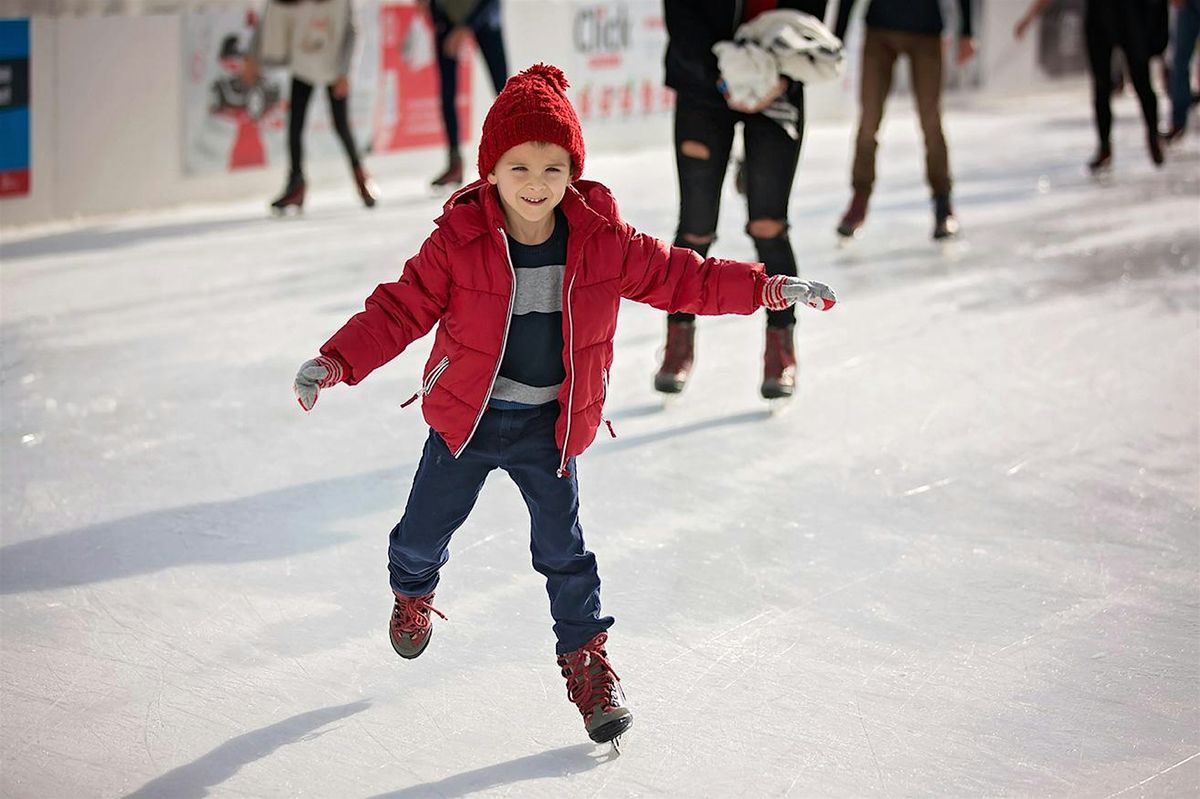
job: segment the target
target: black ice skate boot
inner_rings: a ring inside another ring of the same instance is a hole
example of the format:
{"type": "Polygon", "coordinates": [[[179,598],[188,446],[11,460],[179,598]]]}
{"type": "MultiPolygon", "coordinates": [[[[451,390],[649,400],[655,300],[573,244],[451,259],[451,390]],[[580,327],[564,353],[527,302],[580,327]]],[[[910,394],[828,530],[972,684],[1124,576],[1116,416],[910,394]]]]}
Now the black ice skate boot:
{"type": "Polygon", "coordinates": [[[1186,127],[1177,127],[1173,126],[1161,135],[1162,143],[1168,146],[1173,146],[1182,140],[1186,132],[1186,127]]]}
{"type": "Polygon", "coordinates": [[[461,156],[458,152],[451,152],[449,158],[449,162],[446,170],[431,182],[431,186],[436,189],[447,188],[455,188],[462,185],[464,178],[464,171],[463,162],[461,156]]]}
{"type": "Polygon", "coordinates": [[[865,222],[868,206],[869,194],[865,192],[855,191],[851,201],[838,226],[837,233],[844,238],[852,238],[865,222]]]}
{"type": "Polygon", "coordinates": [[[682,391],[690,374],[694,358],[694,347],[695,325],[694,321],[669,321],[666,344],[662,363],[654,378],[654,386],[656,391],[669,394],[676,394],[682,391]]]}
{"type": "Polygon", "coordinates": [[[302,210],[305,194],[305,181],[302,175],[293,174],[289,178],[284,192],[275,200],[271,204],[272,212],[278,215],[285,214],[289,207],[294,207],[298,211],[302,210]]]}
{"type": "Polygon", "coordinates": [[[1106,144],[1101,146],[1096,155],[1087,165],[1089,172],[1094,176],[1109,172],[1112,167],[1112,154],[1110,145],[1106,144]]]}
{"type": "Polygon", "coordinates": [[[632,726],[633,716],[630,710],[622,705],[623,695],[618,685],[619,679],[608,661],[604,646],[607,640],[607,633],[599,633],[579,649],[558,657],[558,664],[567,683],[568,697],[578,708],[583,718],[585,728],[591,740],[600,743],[613,741],[632,726]]]}
{"type": "Polygon", "coordinates": [[[356,185],[360,196],[364,204],[368,208],[373,208],[376,204],[378,197],[378,189],[372,180],[366,173],[362,166],[354,167],[353,173],[356,185]]]}
{"type": "Polygon", "coordinates": [[[797,361],[796,360],[794,340],[794,324],[784,327],[766,327],[766,344],[764,354],[764,374],[761,393],[764,399],[778,399],[790,397],[794,394],[797,361]]]}
{"type": "Polygon", "coordinates": [[[1164,162],[1164,155],[1162,147],[1163,141],[1156,130],[1148,134],[1147,141],[1148,152],[1152,161],[1156,167],[1161,167],[1164,162]]]}
{"type": "Polygon", "coordinates": [[[396,593],[394,606],[389,625],[389,634],[392,646],[399,656],[406,659],[413,659],[421,655],[429,643],[432,633],[430,611],[446,619],[445,615],[432,606],[433,593],[417,597],[409,597],[396,593]]]}
{"type": "Polygon", "coordinates": [[[953,212],[948,194],[940,194],[934,196],[934,209],[935,225],[932,236],[934,240],[942,241],[956,237],[959,232],[959,224],[953,212]]]}

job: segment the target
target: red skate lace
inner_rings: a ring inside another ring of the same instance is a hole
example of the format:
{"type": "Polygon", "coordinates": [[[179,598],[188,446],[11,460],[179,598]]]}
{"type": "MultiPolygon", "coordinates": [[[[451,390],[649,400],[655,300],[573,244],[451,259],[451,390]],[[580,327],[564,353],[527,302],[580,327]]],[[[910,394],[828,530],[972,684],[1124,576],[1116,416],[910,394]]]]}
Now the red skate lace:
{"type": "Polygon", "coordinates": [[[615,685],[620,679],[607,660],[603,647],[607,639],[607,633],[600,633],[578,650],[559,657],[563,675],[567,680],[568,697],[579,709],[586,719],[590,718],[597,703],[604,712],[614,707],[613,696],[615,685]],[[598,664],[602,669],[596,674],[591,673],[593,664],[598,664]]]}
{"type": "Polygon", "coordinates": [[[433,594],[417,597],[409,597],[397,596],[397,601],[392,614],[392,627],[397,632],[414,633],[429,628],[431,624],[427,613],[431,611],[444,619],[448,618],[442,612],[431,605],[433,594]]]}

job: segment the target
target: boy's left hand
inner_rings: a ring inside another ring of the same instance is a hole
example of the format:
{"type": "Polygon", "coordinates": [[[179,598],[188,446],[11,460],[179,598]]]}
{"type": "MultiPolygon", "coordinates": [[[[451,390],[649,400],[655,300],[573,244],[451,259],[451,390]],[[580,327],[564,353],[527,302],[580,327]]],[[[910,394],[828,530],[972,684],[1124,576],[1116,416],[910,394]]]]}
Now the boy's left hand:
{"type": "Polygon", "coordinates": [[[763,305],[773,310],[780,310],[797,303],[802,303],[817,310],[826,311],[830,310],[836,302],[836,297],[831,288],[819,282],[803,280],[797,277],[777,275],[768,278],[763,288],[763,305]]]}

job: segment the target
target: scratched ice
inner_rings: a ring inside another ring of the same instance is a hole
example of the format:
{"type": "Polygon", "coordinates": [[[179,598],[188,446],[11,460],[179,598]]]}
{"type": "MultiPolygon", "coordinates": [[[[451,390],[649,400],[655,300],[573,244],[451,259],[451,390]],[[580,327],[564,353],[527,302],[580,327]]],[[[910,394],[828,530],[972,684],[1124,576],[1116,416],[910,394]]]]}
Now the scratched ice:
{"type": "MultiPolygon", "coordinates": [[[[603,572],[605,609],[618,617],[609,650],[637,719],[619,759],[588,742],[557,671],[543,586],[529,564],[526,511],[514,488],[497,474],[454,543],[437,602],[448,615],[423,658],[402,663],[387,645],[386,535],[401,509],[425,432],[419,413],[398,406],[419,385],[425,342],[356,388],[327,391],[313,415],[302,415],[289,392],[294,371],[378,282],[395,277],[438,211],[415,178],[378,169],[387,200],[369,214],[343,188],[315,194],[304,222],[268,221],[259,202],[173,211],[8,235],[3,243],[0,795],[18,797],[814,796],[1131,796],[1200,795],[1200,232],[1200,146],[1188,140],[1159,172],[1149,165],[1131,98],[1119,101],[1114,179],[1100,186],[1082,175],[1092,145],[1086,87],[1047,96],[955,105],[947,119],[964,242],[944,252],[934,248],[918,133],[900,99],[884,135],[879,184],[863,240],[838,250],[832,230],[848,196],[849,123],[813,128],[793,196],[792,231],[803,274],[834,284],[842,301],[832,314],[803,314],[801,390],[788,410],[770,417],[756,394],[763,336],[759,317],[702,320],[695,381],[665,412],[649,390],[664,319],[644,306],[623,308],[608,408],[619,438],[602,437],[581,461],[584,525],[603,572]]],[[[588,175],[610,183],[632,223],[661,238],[673,235],[674,175],[669,151],[590,155],[588,175]]],[[[729,191],[714,255],[753,258],[740,199],[729,191]]]]}

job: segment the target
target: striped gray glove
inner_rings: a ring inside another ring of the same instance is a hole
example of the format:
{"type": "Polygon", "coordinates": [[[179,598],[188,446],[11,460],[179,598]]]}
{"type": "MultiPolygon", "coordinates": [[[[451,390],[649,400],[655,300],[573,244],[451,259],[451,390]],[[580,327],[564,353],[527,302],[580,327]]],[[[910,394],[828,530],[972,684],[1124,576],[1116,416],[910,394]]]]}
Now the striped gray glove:
{"type": "Polygon", "coordinates": [[[827,311],[833,307],[837,299],[832,289],[821,283],[783,275],[776,275],[767,278],[763,283],[761,304],[772,310],[782,310],[796,303],[801,303],[818,310],[827,311]]]}
{"type": "Polygon", "coordinates": [[[307,361],[301,365],[295,379],[293,389],[299,403],[306,412],[311,410],[315,405],[321,388],[328,388],[342,381],[344,376],[342,366],[338,360],[323,355],[307,361]]]}

